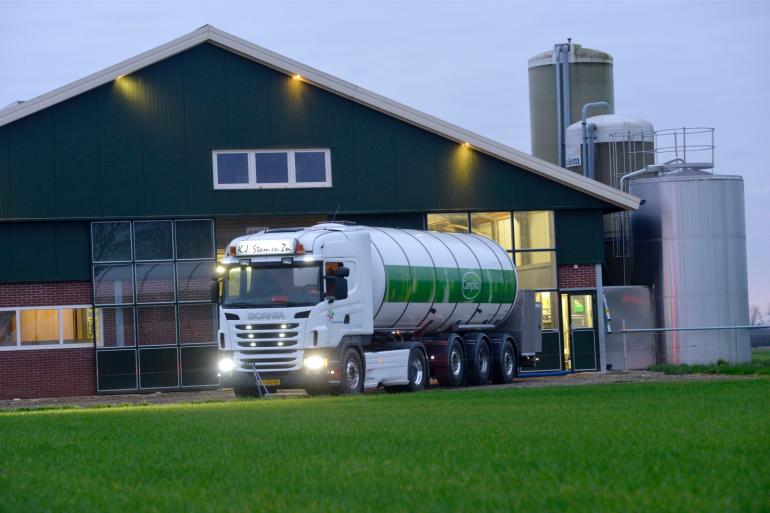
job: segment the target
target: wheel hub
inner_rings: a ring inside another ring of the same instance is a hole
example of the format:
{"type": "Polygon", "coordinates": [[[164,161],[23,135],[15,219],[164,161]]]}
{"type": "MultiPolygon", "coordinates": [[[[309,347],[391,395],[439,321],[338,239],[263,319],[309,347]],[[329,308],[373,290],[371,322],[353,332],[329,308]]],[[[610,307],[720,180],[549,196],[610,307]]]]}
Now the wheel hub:
{"type": "Polygon", "coordinates": [[[355,362],[351,359],[348,359],[346,366],[346,375],[347,381],[350,387],[354,389],[358,387],[360,377],[359,370],[355,362]]]}
{"type": "Polygon", "coordinates": [[[512,375],[513,373],[513,356],[510,351],[506,351],[504,355],[504,370],[506,374],[507,375],[512,375]]]}
{"type": "Polygon", "coordinates": [[[421,385],[422,383],[424,371],[423,366],[422,360],[419,358],[415,358],[412,362],[413,381],[415,385],[421,385]]]}
{"type": "Polygon", "coordinates": [[[460,353],[458,349],[454,348],[450,355],[450,366],[452,374],[456,376],[460,374],[462,366],[462,359],[460,353]]]}

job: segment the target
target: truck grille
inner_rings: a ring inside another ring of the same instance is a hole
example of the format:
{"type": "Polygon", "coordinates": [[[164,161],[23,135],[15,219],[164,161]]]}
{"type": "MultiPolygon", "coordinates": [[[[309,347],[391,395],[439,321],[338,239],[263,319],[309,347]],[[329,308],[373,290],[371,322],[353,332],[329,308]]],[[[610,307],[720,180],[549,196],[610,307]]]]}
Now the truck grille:
{"type": "Polygon", "coordinates": [[[233,326],[236,361],[241,369],[250,370],[255,366],[258,372],[281,371],[286,371],[299,369],[301,364],[301,351],[296,349],[299,343],[299,323],[245,323],[241,321],[233,326]]]}

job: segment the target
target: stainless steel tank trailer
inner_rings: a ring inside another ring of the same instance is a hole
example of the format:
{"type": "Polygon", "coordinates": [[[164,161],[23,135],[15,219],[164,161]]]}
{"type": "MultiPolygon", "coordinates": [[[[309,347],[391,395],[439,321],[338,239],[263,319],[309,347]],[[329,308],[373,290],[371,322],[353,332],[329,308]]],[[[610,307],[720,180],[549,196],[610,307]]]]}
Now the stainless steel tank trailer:
{"type": "Polygon", "coordinates": [[[234,239],[227,247],[212,291],[219,304],[220,377],[224,386],[232,386],[237,396],[256,396],[259,384],[268,388],[304,388],[310,393],[355,393],[382,386],[388,391],[415,391],[423,389],[434,376],[441,386],[511,382],[520,366],[532,365],[540,343],[539,316],[533,294],[517,294],[517,270],[504,249],[491,240],[477,235],[356,226],[340,223],[322,223],[309,228],[267,230],[234,239]]]}

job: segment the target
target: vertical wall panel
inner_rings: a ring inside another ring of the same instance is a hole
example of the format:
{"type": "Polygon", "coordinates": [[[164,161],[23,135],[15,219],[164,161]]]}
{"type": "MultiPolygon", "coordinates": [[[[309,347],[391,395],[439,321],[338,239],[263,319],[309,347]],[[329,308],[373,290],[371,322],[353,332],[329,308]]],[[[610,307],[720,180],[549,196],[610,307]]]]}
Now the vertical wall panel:
{"type": "Polygon", "coordinates": [[[9,147],[8,143],[9,131],[8,127],[0,127],[0,219],[11,217],[13,211],[11,203],[11,175],[9,161],[9,147]]]}
{"type": "Polygon", "coordinates": [[[144,186],[144,196],[147,206],[159,215],[182,215],[188,212],[188,196],[178,192],[186,187],[187,161],[185,133],[179,128],[184,126],[185,114],[183,93],[184,87],[182,68],[182,57],[176,55],[137,73],[143,86],[140,93],[142,118],[142,160],[145,179],[144,186]]]}
{"type": "Polygon", "coordinates": [[[92,215],[93,205],[98,205],[101,179],[99,171],[98,116],[97,95],[88,94],[78,96],[53,107],[55,170],[57,191],[55,197],[56,212],[60,216],[64,215],[71,217],[92,215]]]}
{"type": "Polygon", "coordinates": [[[100,201],[102,215],[108,217],[129,217],[136,214],[147,212],[147,206],[144,201],[144,174],[142,166],[142,132],[140,103],[142,82],[136,76],[130,75],[100,87],[96,91],[99,110],[99,167],[101,180],[100,201]]]}
{"type": "Polygon", "coordinates": [[[11,175],[10,191],[11,191],[12,217],[23,218],[48,218],[56,216],[56,184],[54,170],[53,139],[54,131],[52,110],[48,109],[31,115],[15,122],[9,132],[9,167],[11,175]]]}
{"type": "Polygon", "coordinates": [[[223,51],[209,45],[201,45],[183,53],[185,116],[186,126],[188,170],[186,181],[187,192],[191,215],[203,215],[212,211],[227,212],[231,193],[222,191],[214,195],[211,156],[211,148],[229,148],[229,136],[227,124],[227,91],[223,51]]]}

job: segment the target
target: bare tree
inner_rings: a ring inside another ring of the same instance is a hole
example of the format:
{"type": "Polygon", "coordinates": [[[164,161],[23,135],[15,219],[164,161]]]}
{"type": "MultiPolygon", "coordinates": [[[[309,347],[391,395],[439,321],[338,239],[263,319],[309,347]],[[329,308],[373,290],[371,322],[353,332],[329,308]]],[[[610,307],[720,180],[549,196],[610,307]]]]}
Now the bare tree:
{"type": "Polygon", "coordinates": [[[751,305],[749,315],[749,324],[753,326],[759,325],[763,324],[764,319],[761,311],[758,305],[751,305]]]}

